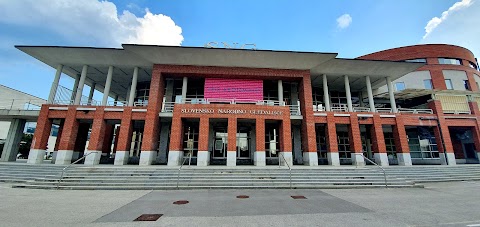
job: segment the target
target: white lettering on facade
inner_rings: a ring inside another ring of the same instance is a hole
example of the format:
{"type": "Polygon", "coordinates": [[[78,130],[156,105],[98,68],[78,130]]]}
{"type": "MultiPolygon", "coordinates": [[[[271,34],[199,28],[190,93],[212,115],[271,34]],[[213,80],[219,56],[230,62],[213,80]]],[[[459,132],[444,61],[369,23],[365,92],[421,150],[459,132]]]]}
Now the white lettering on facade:
{"type": "Polygon", "coordinates": [[[209,42],[204,45],[205,48],[222,48],[222,44],[224,49],[250,49],[255,50],[257,49],[256,44],[250,43],[243,44],[241,45],[238,43],[234,42],[233,45],[231,45],[225,42],[219,42],[221,43],[220,46],[218,42],[209,42]]]}
{"type": "Polygon", "coordinates": [[[216,114],[214,113],[221,114],[242,114],[263,115],[283,115],[283,111],[267,110],[250,110],[250,111],[239,109],[217,109],[216,111],[213,109],[181,109],[181,113],[184,114],[216,114]]]}

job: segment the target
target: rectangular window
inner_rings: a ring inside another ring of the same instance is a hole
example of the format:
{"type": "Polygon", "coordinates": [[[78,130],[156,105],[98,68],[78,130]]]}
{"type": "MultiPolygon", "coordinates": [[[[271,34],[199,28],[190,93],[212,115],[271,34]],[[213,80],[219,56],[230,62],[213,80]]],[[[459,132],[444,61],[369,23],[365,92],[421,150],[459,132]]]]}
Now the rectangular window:
{"type": "Polygon", "coordinates": [[[453,90],[453,85],[451,79],[445,79],[446,88],[450,90],[453,90]]]}
{"type": "Polygon", "coordinates": [[[464,86],[466,90],[470,90],[470,89],[469,85],[468,80],[464,80],[464,86]]]}
{"type": "Polygon", "coordinates": [[[395,85],[396,91],[401,91],[406,89],[405,83],[403,82],[396,82],[395,85]]]}
{"type": "Polygon", "coordinates": [[[425,89],[431,89],[429,90],[433,89],[432,82],[432,80],[430,79],[427,79],[423,80],[423,81],[425,89]]]}
{"type": "Polygon", "coordinates": [[[461,59],[445,58],[438,58],[439,64],[445,64],[460,65],[462,64],[461,59]]]}
{"type": "Polygon", "coordinates": [[[405,62],[413,62],[422,63],[426,63],[427,62],[426,59],[422,58],[418,59],[413,59],[405,60],[405,62]]]}
{"type": "Polygon", "coordinates": [[[469,61],[469,66],[474,69],[477,69],[477,66],[473,63],[469,61]]]}

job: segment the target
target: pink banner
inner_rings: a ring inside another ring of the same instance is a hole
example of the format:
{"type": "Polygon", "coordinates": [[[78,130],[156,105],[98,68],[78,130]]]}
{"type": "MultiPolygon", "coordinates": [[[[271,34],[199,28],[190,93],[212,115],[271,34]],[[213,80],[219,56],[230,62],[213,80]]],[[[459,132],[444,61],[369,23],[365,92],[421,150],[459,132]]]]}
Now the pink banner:
{"type": "Polygon", "coordinates": [[[263,80],[235,79],[209,78],[205,78],[205,84],[204,97],[207,99],[232,99],[255,100],[263,100],[263,80]]]}

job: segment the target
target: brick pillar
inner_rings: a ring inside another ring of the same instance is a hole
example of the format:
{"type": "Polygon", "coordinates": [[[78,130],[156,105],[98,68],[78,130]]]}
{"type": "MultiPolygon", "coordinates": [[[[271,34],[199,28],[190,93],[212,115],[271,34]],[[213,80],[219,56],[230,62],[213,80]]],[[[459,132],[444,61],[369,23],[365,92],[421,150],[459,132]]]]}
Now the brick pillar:
{"type": "Polygon", "coordinates": [[[363,154],[362,151],[362,145],[360,129],[358,118],[356,113],[350,113],[349,137],[349,139],[351,152],[351,156],[352,164],[358,166],[363,166],[365,165],[365,161],[362,155],[356,155],[359,154],[363,154]]]}
{"type": "Polygon", "coordinates": [[[62,165],[70,164],[72,159],[73,153],[75,148],[75,144],[77,140],[77,136],[79,129],[79,123],[76,117],[76,106],[69,106],[67,112],[64,124],[64,130],[62,130],[62,133],[55,163],[56,164],[64,164],[62,165]]]}
{"type": "Polygon", "coordinates": [[[333,112],[327,112],[327,121],[326,128],[325,133],[326,131],[327,152],[328,164],[331,165],[335,166],[339,166],[340,164],[338,149],[338,144],[336,130],[336,126],[334,114],[333,112]]]}
{"type": "Polygon", "coordinates": [[[155,159],[158,153],[159,131],[160,127],[159,114],[160,113],[164,95],[164,81],[160,69],[155,66],[152,73],[152,79],[150,84],[149,95],[149,100],[145,120],[145,124],[140,159],[139,165],[151,165],[155,159]]]}
{"type": "Polygon", "coordinates": [[[442,107],[441,102],[437,100],[433,100],[428,103],[428,107],[433,110],[433,111],[437,116],[439,128],[434,126],[434,131],[438,149],[440,153],[441,151],[440,158],[442,165],[446,164],[451,165],[456,165],[456,163],[454,151],[449,130],[445,120],[442,107]],[[441,130],[442,138],[440,135],[440,130],[441,130]],[[445,152],[445,154],[441,153],[445,152]],[[445,148],[442,147],[445,146],[445,148]]]}
{"type": "Polygon", "coordinates": [[[52,124],[52,120],[48,118],[49,105],[42,105],[37,122],[36,130],[35,131],[31,146],[31,150],[30,150],[27,163],[32,164],[41,164],[43,161],[45,153],[47,149],[48,139],[50,135],[52,124]]]}
{"type": "Polygon", "coordinates": [[[256,146],[256,150],[254,154],[254,165],[257,166],[265,166],[266,164],[266,160],[265,139],[265,119],[259,118],[257,118],[256,121],[256,139],[255,137],[256,143],[255,141],[256,146]]]}
{"type": "Polygon", "coordinates": [[[167,165],[170,166],[180,166],[183,159],[184,154],[183,149],[183,125],[181,117],[179,115],[175,114],[175,110],[174,112],[174,116],[172,118],[172,123],[170,137],[169,149],[168,156],[168,161],[167,165]]]}
{"type": "Polygon", "coordinates": [[[441,69],[430,69],[430,71],[432,82],[433,88],[439,90],[447,90],[444,77],[443,72],[441,69]]]}
{"type": "Polygon", "coordinates": [[[209,118],[207,117],[202,117],[200,118],[199,129],[199,138],[198,145],[197,162],[197,166],[208,166],[210,162],[210,154],[208,150],[209,130],[209,118]]]}
{"type": "Polygon", "coordinates": [[[106,122],[104,119],[104,109],[97,108],[95,112],[94,118],[91,130],[90,138],[88,147],[86,155],[89,155],[85,159],[84,165],[94,165],[99,164],[100,160],[103,150],[104,143],[106,130],[106,122]]]}
{"type": "MultiPolygon", "coordinates": [[[[286,161],[291,167],[293,164],[292,147],[291,126],[290,117],[288,116],[289,117],[284,117],[284,118],[281,123],[279,130],[280,150],[279,155],[283,155],[283,158],[279,156],[279,161],[281,165],[288,165],[284,162],[286,161]]],[[[317,162],[318,164],[318,159],[317,162]]]]}
{"type": "Polygon", "coordinates": [[[127,165],[130,152],[132,135],[133,135],[132,109],[129,107],[125,107],[123,113],[120,126],[119,132],[117,136],[118,140],[116,148],[116,153],[114,163],[114,165],[127,165]]]}
{"type": "Polygon", "coordinates": [[[232,117],[228,118],[228,132],[227,157],[227,166],[236,166],[236,148],[237,150],[236,143],[237,126],[237,122],[236,118],[232,117]]]}
{"type": "Polygon", "coordinates": [[[383,166],[389,166],[388,157],[386,152],[386,148],[383,130],[380,117],[379,114],[374,114],[373,119],[373,124],[370,129],[372,148],[372,149],[374,153],[375,162],[380,165],[383,166]]]}
{"type": "MultiPolygon", "coordinates": [[[[465,72],[467,73],[468,85],[471,91],[479,91],[479,89],[477,85],[476,81],[472,72],[465,72]]],[[[467,64],[469,64],[468,62],[467,64]]]]}
{"type": "Polygon", "coordinates": [[[316,145],[315,128],[315,122],[313,112],[312,89],[310,71],[305,71],[299,87],[299,93],[300,105],[303,118],[302,125],[302,129],[301,133],[302,141],[303,157],[305,165],[314,166],[318,165],[317,149],[316,145]]]}
{"type": "Polygon", "coordinates": [[[403,165],[407,166],[412,165],[410,152],[404,123],[402,116],[399,114],[397,114],[395,120],[396,124],[393,127],[393,134],[395,143],[396,151],[398,162],[399,165],[403,165]]]}

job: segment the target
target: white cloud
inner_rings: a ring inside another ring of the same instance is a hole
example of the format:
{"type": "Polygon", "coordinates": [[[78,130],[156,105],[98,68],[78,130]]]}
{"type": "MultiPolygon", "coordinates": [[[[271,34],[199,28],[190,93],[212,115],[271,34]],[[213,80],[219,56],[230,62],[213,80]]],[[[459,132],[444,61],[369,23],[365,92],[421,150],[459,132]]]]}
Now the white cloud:
{"type": "Polygon", "coordinates": [[[472,0],[463,0],[459,2],[457,2],[448,9],[448,10],[443,12],[440,18],[439,17],[435,17],[430,20],[425,27],[425,31],[426,31],[425,35],[423,37],[424,39],[437,27],[451,15],[455,12],[467,8],[472,5],[472,0]]]}
{"type": "Polygon", "coordinates": [[[8,24],[24,26],[33,28],[37,30],[43,31],[47,34],[55,34],[60,35],[74,43],[85,45],[119,46],[123,43],[152,44],[155,45],[181,45],[183,39],[182,30],[170,17],[160,14],[153,14],[147,9],[144,10],[145,13],[143,17],[138,17],[129,11],[123,11],[120,15],[115,4],[107,1],[89,0],[76,1],[62,0],[0,0],[0,22],[8,24]]]}
{"type": "Polygon", "coordinates": [[[350,25],[352,21],[352,17],[348,14],[344,14],[342,15],[336,19],[337,23],[337,27],[341,29],[347,28],[350,25]]]}
{"type": "MultiPolygon", "coordinates": [[[[480,42],[478,41],[480,36],[480,26],[478,26],[478,17],[480,13],[480,5],[478,0],[470,0],[472,1],[462,0],[464,1],[455,3],[449,10],[442,13],[442,17],[434,20],[441,21],[434,26],[432,20],[429,23],[431,28],[425,35],[421,41],[421,43],[441,43],[457,45],[464,47],[472,51],[477,58],[480,58],[480,42]]],[[[428,23],[426,28],[429,26],[428,23]]]]}

